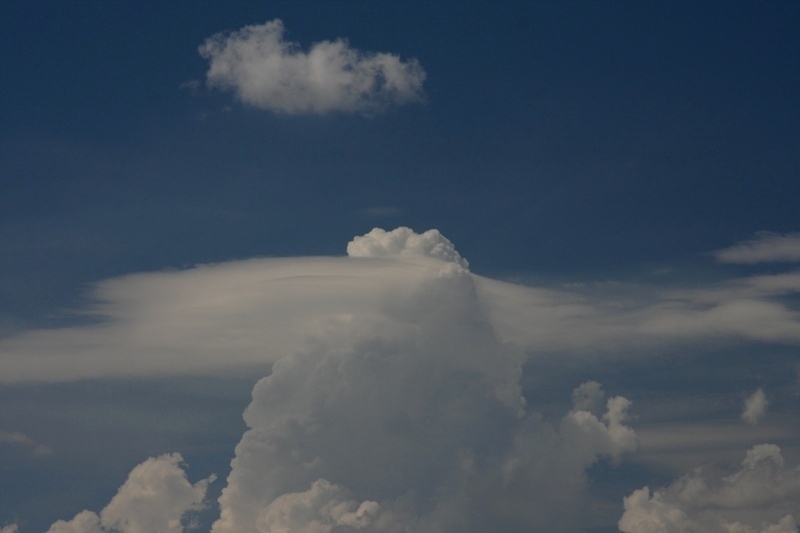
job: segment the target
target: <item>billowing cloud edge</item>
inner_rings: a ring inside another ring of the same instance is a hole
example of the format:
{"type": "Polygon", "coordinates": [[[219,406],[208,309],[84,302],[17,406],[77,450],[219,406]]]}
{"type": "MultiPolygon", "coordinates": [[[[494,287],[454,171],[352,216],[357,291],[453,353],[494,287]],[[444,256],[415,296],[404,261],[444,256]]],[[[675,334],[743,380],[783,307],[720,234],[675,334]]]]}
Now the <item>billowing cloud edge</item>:
{"type": "Polygon", "coordinates": [[[655,490],[645,487],[635,491],[624,499],[624,512],[618,524],[622,533],[663,533],[693,531],[708,533],[797,533],[796,517],[800,515],[800,467],[787,468],[779,447],[773,444],[759,444],[748,450],[739,470],[728,474],[715,469],[701,468],[680,478],[667,487],[655,490]]]}

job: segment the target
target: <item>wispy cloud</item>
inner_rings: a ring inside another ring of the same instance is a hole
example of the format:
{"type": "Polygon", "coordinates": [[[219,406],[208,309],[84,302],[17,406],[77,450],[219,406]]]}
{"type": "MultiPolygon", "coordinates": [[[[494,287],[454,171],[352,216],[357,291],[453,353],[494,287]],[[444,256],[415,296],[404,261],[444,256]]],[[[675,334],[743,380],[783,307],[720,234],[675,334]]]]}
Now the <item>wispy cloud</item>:
{"type": "Polygon", "coordinates": [[[298,44],[285,40],[282,20],[276,19],[261,25],[251,25],[234,32],[217,34],[209,38],[199,49],[200,54],[211,63],[206,80],[211,87],[234,91],[238,99],[247,104],[274,112],[292,114],[322,114],[335,111],[373,113],[392,105],[411,103],[421,101],[425,72],[416,59],[403,61],[396,54],[363,52],[351,47],[346,40],[322,41],[315,44],[306,52],[298,44]]]}
{"type": "Polygon", "coordinates": [[[719,262],[728,263],[752,264],[774,262],[800,262],[800,233],[780,234],[766,231],[757,233],[753,238],[739,243],[731,247],[716,251],[713,254],[719,262]]]}
{"type": "MultiPolygon", "coordinates": [[[[68,381],[86,378],[167,375],[214,375],[220,372],[240,372],[255,366],[265,369],[283,356],[312,343],[314,337],[359,316],[390,316],[400,295],[409,294],[439,276],[443,267],[464,269],[468,264],[451,243],[436,230],[418,234],[405,227],[390,231],[376,229],[352,240],[347,248],[349,257],[256,259],[201,266],[188,270],[137,274],[108,280],[93,286],[94,305],[81,311],[97,318],[96,324],[65,328],[24,331],[0,340],[0,382],[45,381],[68,381]]],[[[800,344],[800,313],[786,303],[785,296],[800,292],[800,273],[788,273],[748,277],[691,288],[616,285],[599,296],[591,285],[565,288],[526,286],[490,279],[467,272],[487,321],[501,339],[533,354],[558,352],[575,354],[619,351],[623,347],[663,347],[671,343],[704,342],[721,340],[800,344]]]]}

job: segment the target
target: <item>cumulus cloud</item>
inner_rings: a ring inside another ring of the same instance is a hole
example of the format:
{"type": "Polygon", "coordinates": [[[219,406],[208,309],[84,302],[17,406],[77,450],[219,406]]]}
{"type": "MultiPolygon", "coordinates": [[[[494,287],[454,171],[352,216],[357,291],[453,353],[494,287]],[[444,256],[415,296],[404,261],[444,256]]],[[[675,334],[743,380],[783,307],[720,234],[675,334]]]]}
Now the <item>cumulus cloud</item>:
{"type": "Polygon", "coordinates": [[[619,522],[619,529],[625,533],[654,533],[687,532],[722,533],[797,533],[796,517],[800,514],[800,467],[786,468],[779,447],[772,444],[761,444],[749,449],[739,471],[726,475],[714,469],[699,469],[678,479],[668,487],[651,491],[647,486],[624,498],[624,513],[619,522]]]}
{"type": "Polygon", "coordinates": [[[421,234],[416,233],[408,227],[401,227],[388,232],[380,228],[375,228],[365,235],[356,237],[347,245],[347,255],[353,257],[419,256],[424,257],[431,257],[456,264],[464,268],[468,268],[468,263],[455,249],[454,245],[437,230],[429,230],[421,234]]]}
{"type": "Polygon", "coordinates": [[[416,59],[404,61],[394,54],[365,52],[352,48],[345,40],[323,41],[315,44],[306,52],[297,44],[285,40],[283,21],[276,19],[261,25],[251,25],[234,32],[217,34],[207,39],[199,49],[200,55],[210,62],[207,81],[211,87],[234,91],[238,99],[247,104],[270,111],[291,114],[311,113],[321,114],[333,111],[356,112],[376,112],[390,105],[417,102],[421,100],[425,72],[416,59]]]}
{"type": "Polygon", "coordinates": [[[203,508],[208,485],[215,480],[213,475],[192,485],[188,480],[185,471],[181,468],[182,456],[176,453],[149,459],[132,469],[128,478],[108,505],[98,514],[87,510],[80,513],[69,521],[60,520],[51,526],[48,533],[149,533],[157,531],[163,533],[182,533],[192,528],[190,514],[203,508]]]}
{"type": "Polygon", "coordinates": [[[758,233],[752,238],[725,249],[719,250],[713,253],[717,261],[724,263],[732,263],[751,264],[771,262],[800,262],[800,233],[794,233],[782,234],[764,231],[758,233]]]}
{"type": "MultiPolygon", "coordinates": [[[[618,461],[623,453],[635,449],[635,434],[624,422],[629,402],[620,397],[609,399],[604,416],[575,409],[557,425],[549,424],[526,406],[519,383],[524,352],[499,340],[487,319],[470,274],[458,264],[461,257],[445,252],[446,261],[436,261],[437,270],[408,291],[386,300],[368,315],[350,315],[333,329],[318,334],[311,349],[291,353],[276,361],[270,375],[259,381],[243,417],[249,428],[238,445],[228,482],[220,498],[221,516],[211,529],[215,533],[250,531],[331,531],[347,520],[350,528],[373,531],[484,532],[488,524],[507,532],[563,523],[564,511],[582,502],[586,468],[604,456],[618,461]]],[[[383,261],[387,253],[441,255],[443,240],[437,232],[415,237],[402,230],[392,235],[374,231],[375,238],[356,240],[350,251],[369,261],[383,261]]]]}
{"type": "MultiPolygon", "coordinates": [[[[800,275],[794,273],[751,277],[691,288],[625,287],[600,292],[591,287],[534,287],[493,280],[473,274],[453,244],[435,229],[419,234],[405,227],[387,231],[377,228],[347,244],[348,257],[260,259],[201,266],[182,271],[136,274],[96,284],[93,306],[83,311],[97,319],[89,325],[25,332],[0,340],[0,378],[6,382],[49,381],[106,377],[247,372],[258,366],[265,377],[257,383],[244,416],[248,429],[236,448],[213,533],[252,531],[416,531],[422,533],[487,531],[584,530],[595,503],[587,489],[588,469],[600,460],[613,466],[638,447],[639,438],[627,420],[630,401],[620,396],[607,399],[599,382],[583,382],[572,392],[573,408],[564,415],[544,416],[522,396],[522,365],[544,350],[574,356],[630,347],[729,339],[800,343],[800,321],[783,297],[800,291],[800,275]]],[[[52,531],[182,530],[188,513],[200,505],[208,480],[191,486],[174,455],[151,460],[151,477],[137,468],[109,506],[98,514],[88,511],[53,525],[52,531]],[[151,486],[158,503],[135,505],[134,486],[151,486]]],[[[648,520],[703,521],[702,513],[674,504],[671,489],[650,491],[632,493],[625,524],[648,520]]],[[[759,523],[751,515],[725,514],[725,522],[744,531],[787,526],[796,514],[769,512],[759,523]]],[[[763,471],[758,449],[750,470],[763,471]]]]}
{"type": "Polygon", "coordinates": [[[767,400],[763,390],[759,387],[751,396],[746,399],[744,409],[740,417],[745,421],[751,424],[757,424],[758,422],[765,413],[769,402],[767,400]]]}

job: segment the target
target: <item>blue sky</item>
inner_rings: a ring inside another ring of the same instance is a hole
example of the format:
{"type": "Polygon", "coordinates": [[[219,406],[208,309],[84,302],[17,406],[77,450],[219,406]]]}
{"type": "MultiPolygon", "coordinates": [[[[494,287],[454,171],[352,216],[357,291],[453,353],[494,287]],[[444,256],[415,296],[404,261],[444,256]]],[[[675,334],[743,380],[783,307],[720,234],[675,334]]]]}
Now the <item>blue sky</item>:
{"type": "MultiPolygon", "coordinates": [[[[797,428],[797,280],[800,172],[800,6],[794,2],[439,2],[8,2],[0,4],[0,95],[0,375],[0,525],[39,532],[86,509],[100,514],[134,467],[153,457],[155,471],[181,476],[171,453],[183,454],[192,485],[214,473],[200,521],[206,531],[219,516],[217,498],[225,486],[235,491],[230,462],[254,431],[271,435],[274,420],[300,413],[319,400],[308,384],[288,375],[257,383],[286,354],[339,353],[341,339],[320,325],[335,314],[356,337],[370,328],[356,316],[385,315],[382,330],[402,347],[409,336],[442,356],[430,375],[445,380],[475,371],[486,380],[461,392],[493,387],[497,398],[463,396],[480,410],[512,409],[503,380],[513,380],[526,402],[524,423],[502,418],[502,431],[480,416],[460,427],[460,412],[443,411],[441,426],[471,437],[474,448],[444,438],[424,448],[445,454],[471,448],[485,478],[463,494],[451,486],[456,470],[379,487],[330,467],[322,484],[266,472],[260,521],[274,528],[280,496],[327,497],[336,502],[377,502],[335,526],[380,531],[379,522],[410,531],[446,531],[456,514],[477,530],[489,523],[516,530],[639,531],[633,520],[658,506],[680,508],[679,480],[701,464],[736,472],[749,449],[754,463],[778,461],[770,445],[779,444],[787,470],[800,462],[797,428]],[[553,509],[581,502],[596,510],[569,524],[526,502],[549,481],[514,444],[531,440],[561,459],[583,482],[561,485],[553,509]],[[223,54],[224,46],[251,44],[248,25],[285,45],[282,70],[269,71],[262,48],[253,61],[223,54]],[[502,380],[491,367],[452,357],[441,332],[455,333],[487,351],[504,350],[502,380]],[[335,61],[356,53],[352,63],[314,85],[292,61],[310,56],[319,42],[335,61]],[[632,402],[630,418],[613,427],[621,404],[582,409],[571,393],[589,382],[632,402]],[[442,292],[443,318],[420,323],[416,334],[397,325],[409,316],[438,317],[427,298],[390,306],[387,294],[416,294],[420,287],[442,292]],[[467,267],[453,256],[467,257],[478,303],[455,303],[466,294],[456,271],[425,281],[429,260],[467,267]],[[570,424],[600,432],[595,447],[579,457],[545,440],[568,442],[570,424]],[[259,415],[241,416],[254,394],[275,395],[283,378],[294,392],[259,415]],[[492,460],[506,465],[508,499],[486,503],[492,460]],[[452,494],[435,512],[400,498],[411,488],[452,494]],[[331,80],[345,72],[382,86],[359,93],[353,81],[337,94],[331,80]],[[208,74],[216,60],[233,70],[214,81],[208,74]],[[469,328],[472,320],[491,324],[495,337],[469,328]],[[217,55],[198,49],[219,32],[217,55]],[[464,515],[464,501],[483,498],[474,515],[464,515]],[[284,34],[265,28],[279,18],[284,34]],[[299,339],[319,338],[313,350],[299,339]],[[635,445],[619,427],[637,433],[635,445]]],[[[800,514],[783,500],[739,520],[752,532],[776,523],[789,532],[800,514]]],[[[733,522],[731,516],[681,508],[704,532],[733,522]]],[[[416,429],[410,399],[397,397],[389,426],[416,429]]],[[[335,431],[323,460],[348,464],[335,431]]],[[[325,381],[320,369],[299,358],[308,378],[325,381]]],[[[392,435],[380,435],[374,446],[394,451],[392,435]]],[[[349,397],[334,396],[330,405],[352,410],[349,397]]],[[[232,469],[246,479],[250,466],[241,458],[232,469]]],[[[717,493],[706,496],[724,508],[736,506],[717,493]]],[[[250,503],[230,498],[220,504],[243,510],[250,503]]],[[[366,380],[352,389],[372,399],[366,380]]],[[[398,380],[385,388],[398,391],[409,384],[398,380]]],[[[397,348],[413,363],[417,352],[397,348]]]]}

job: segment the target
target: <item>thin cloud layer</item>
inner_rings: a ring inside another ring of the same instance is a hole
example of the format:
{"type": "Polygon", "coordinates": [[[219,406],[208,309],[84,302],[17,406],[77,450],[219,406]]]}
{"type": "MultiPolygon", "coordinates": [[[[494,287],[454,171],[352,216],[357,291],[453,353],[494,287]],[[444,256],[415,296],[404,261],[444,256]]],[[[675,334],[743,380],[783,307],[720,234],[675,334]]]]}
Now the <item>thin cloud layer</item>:
{"type": "Polygon", "coordinates": [[[334,111],[373,113],[390,106],[421,101],[425,72],[416,59],[402,61],[396,54],[363,52],[349,46],[345,40],[325,41],[316,43],[306,52],[297,44],[285,40],[283,21],[276,19],[261,25],[251,25],[234,32],[217,34],[207,39],[199,49],[200,55],[210,62],[207,80],[210,87],[233,91],[240,101],[261,109],[288,114],[322,114],[334,111]]]}
{"type": "Polygon", "coordinates": [[[800,233],[781,234],[770,232],[759,232],[752,238],[731,247],[714,252],[717,261],[724,263],[752,264],[774,262],[800,262],[800,233]]]}
{"type": "Polygon", "coordinates": [[[619,529],[625,533],[655,533],[688,532],[721,533],[797,533],[796,517],[800,516],[800,467],[786,468],[779,447],[772,444],[761,444],[749,449],[740,470],[728,475],[709,469],[700,469],[677,480],[668,487],[651,492],[648,486],[636,491],[624,499],[625,512],[619,522],[619,529]]]}
{"type": "Polygon", "coordinates": [[[208,485],[215,480],[214,475],[192,485],[187,479],[185,471],[181,468],[182,456],[176,453],[148,459],[133,469],[128,478],[108,505],[98,514],[87,510],[80,513],[69,521],[60,520],[51,526],[47,533],[150,533],[158,531],[164,533],[182,533],[192,527],[190,512],[202,510],[208,485]]]}
{"type": "Polygon", "coordinates": [[[800,313],[787,303],[787,297],[800,293],[800,273],[796,272],[748,277],[689,289],[617,285],[599,295],[591,286],[574,288],[541,288],[494,280],[466,272],[468,263],[436,229],[418,235],[406,227],[387,232],[377,228],[347,244],[348,257],[255,259],[195,267],[189,270],[137,274],[100,282],[92,288],[93,305],[81,312],[96,319],[91,325],[24,331],[0,340],[0,383],[69,381],[90,378],[183,375],[217,375],[221,372],[251,372],[254,366],[265,370],[282,356],[313,345],[313,338],[356,316],[385,315],[388,301],[398,305],[423,284],[448,273],[460,271],[469,278],[485,319],[500,340],[532,354],[544,352],[577,355],[601,352],[619,353],[626,348],[662,347],[673,343],[729,341],[800,345],[800,313]]]}

